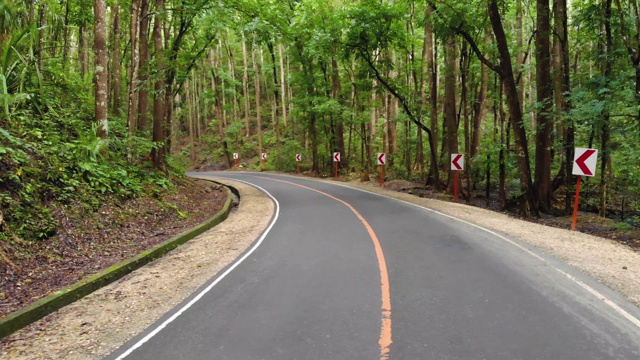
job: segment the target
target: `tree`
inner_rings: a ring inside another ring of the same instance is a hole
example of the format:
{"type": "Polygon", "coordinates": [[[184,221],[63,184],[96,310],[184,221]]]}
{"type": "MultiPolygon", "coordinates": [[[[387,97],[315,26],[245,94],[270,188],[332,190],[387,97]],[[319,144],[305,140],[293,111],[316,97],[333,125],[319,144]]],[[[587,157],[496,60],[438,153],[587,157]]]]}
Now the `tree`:
{"type": "Polygon", "coordinates": [[[97,135],[102,138],[106,138],[108,133],[108,121],[107,117],[108,105],[108,88],[107,53],[106,20],[106,0],[94,0],[94,41],[95,63],[94,89],[95,99],[95,120],[98,126],[97,135]]]}
{"type": "Polygon", "coordinates": [[[549,0],[537,0],[536,25],[537,23],[536,40],[536,69],[537,109],[536,113],[537,121],[535,160],[535,180],[534,184],[538,209],[547,212],[551,209],[551,158],[552,140],[551,136],[553,128],[552,113],[552,106],[553,84],[551,80],[550,43],[550,19],[549,0]]]}
{"type": "Polygon", "coordinates": [[[522,192],[520,206],[522,213],[526,216],[539,214],[532,180],[527,137],[523,121],[523,116],[517,90],[516,81],[513,69],[512,60],[497,1],[491,0],[488,5],[488,14],[495,38],[499,61],[497,66],[488,60],[480,50],[475,41],[462,27],[455,27],[456,31],[462,35],[469,43],[479,59],[488,67],[497,73],[504,87],[511,126],[514,132],[517,149],[517,154],[521,192],[522,192]]]}

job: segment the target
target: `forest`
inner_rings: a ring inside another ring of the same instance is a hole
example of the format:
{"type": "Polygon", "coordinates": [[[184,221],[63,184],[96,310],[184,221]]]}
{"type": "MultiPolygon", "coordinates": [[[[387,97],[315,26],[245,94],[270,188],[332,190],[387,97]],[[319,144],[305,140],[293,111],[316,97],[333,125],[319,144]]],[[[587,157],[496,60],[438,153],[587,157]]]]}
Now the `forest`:
{"type": "Polygon", "coordinates": [[[357,0],[0,0],[0,244],[14,236],[44,240],[56,231],[51,204],[68,204],[78,201],[96,206],[105,198],[132,198],[151,191],[165,192],[187,168],[232,168],[236,152],[242,168],[261,169],[260,153],[268,153],[267,170],[296,172],[296,154],[302,154],[302,171],[312,176],[332,176],[332,153],[341,152],[340,175],[365,178],[376,173],[376,153],[387,153],[386,173],[389,178],[409,180],[448,194],[454,187],[449,154],[464,154],[465,168],[459,179],[464,201],[471,202],[496,196],[502,209],[516,209],[523,217],[571,213],[576,185],[572,169],[575,148],[598,148],[596,176],[584,178],[580,210],[596,212],[602,217],[616,215],[626,227],[640,226],[638,165],[640,140],[640,19],[637,0],[471,0],[467,1],[357,0]]]}

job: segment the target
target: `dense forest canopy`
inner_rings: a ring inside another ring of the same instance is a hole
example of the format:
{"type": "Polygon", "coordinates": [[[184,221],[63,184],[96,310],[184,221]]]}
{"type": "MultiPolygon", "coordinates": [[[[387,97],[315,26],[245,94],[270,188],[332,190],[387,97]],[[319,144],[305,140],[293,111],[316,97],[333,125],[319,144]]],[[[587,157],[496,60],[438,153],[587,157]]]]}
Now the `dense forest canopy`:
{"type": "Polygon", "coordinates": [[[49,203],[99,202],[100,196],[133,197],[154,185],[160,191],[169,184],[166,173],[206,163],[229,168],[236,152],[244,166],[259,168],[261,152],[268,152],[268,170],[295,171],[295,154],[303,154],[303,168],[315,176],[331,174],[332,152],[341,152],[340,172],[368,174],[375,170],[375,153],[387,153],[386,171],[391,177],[419,181],[438,190],[453,190],[449,154],[465,154],[465,169],[460,178],[466,200],[498,193],[502,208],[516,205],[524,216],[570,211],[576,178],[571,173],[574,147],[599,148],[597,176],[588,179],[583,207],[599,211],[602,217],[615,210],[618,195],[635,211],[640,190],[637,165],[640,155],[640,21],[637,0],[519,0],[417,1],[405,0],[219,0],[0,0],[0,223],[3,239],[16,235],[42,239],[55,230],[49,203]]]}

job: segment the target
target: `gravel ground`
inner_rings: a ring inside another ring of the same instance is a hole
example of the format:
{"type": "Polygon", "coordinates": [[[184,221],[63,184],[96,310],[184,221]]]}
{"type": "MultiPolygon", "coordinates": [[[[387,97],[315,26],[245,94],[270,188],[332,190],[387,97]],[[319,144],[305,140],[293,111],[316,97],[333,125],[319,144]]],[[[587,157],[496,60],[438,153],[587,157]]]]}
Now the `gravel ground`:
{"type": "MultiPolygon", "coordinates": [[[[0,351],[1,358],[6,360],[45,359],[100,359],[148,326],[193,292],[250,246],[268,224],[274,210],[272,201],[255,189],[241,183],[223,180],[241,192],[240,206],[223,223],[153,263],[22,330],[11,336],[0,351]]],[[[545,226],[511,218],[505,215],[475,207],[419,197],[379,188],[377,184],[353,182],[347,185],[417,204],[487,228],[510,238],[518,239],[560,259],[619,292],[636,305],[640,306],[640,253],[612,241],[580,233],[545,226]]]]}

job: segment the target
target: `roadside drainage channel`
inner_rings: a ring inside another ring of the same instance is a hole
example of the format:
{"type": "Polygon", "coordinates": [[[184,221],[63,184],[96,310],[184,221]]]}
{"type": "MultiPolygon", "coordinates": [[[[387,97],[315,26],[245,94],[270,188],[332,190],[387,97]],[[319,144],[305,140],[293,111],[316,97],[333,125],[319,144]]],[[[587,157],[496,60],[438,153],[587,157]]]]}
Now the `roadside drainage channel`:
{"type": "Polygon", "coordinates": [[[174,249],[217,225],[226,219],[231,211],[237,209],[240,199],[239,191],[235,188],[218,182],[212,181],[225,187],[228,194],[227,201],[219,212],[203,223],[145,251],[132,258],[111,266],[72,285],[56,292],[22,309],[9,314],[0,319],[0,340],[50,314],[121,278],[139,268],[163,256],[174,249]]]}

